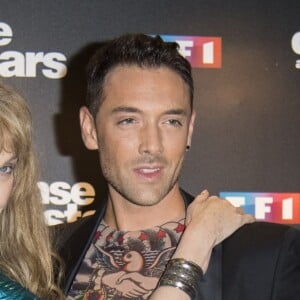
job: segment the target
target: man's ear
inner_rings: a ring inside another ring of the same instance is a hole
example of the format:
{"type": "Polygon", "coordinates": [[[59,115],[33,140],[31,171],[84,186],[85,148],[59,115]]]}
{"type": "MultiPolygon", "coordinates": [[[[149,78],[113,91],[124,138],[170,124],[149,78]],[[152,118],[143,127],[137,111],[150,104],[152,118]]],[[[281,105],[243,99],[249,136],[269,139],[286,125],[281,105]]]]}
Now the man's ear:
{"type": "Polygon", "coordinates": [[[80,108],[80,115],[79,113],[80,121],[81,133],[83,141],[86,147],[90,150],[94,150],[98,149],[97,135],[95,125],[95,121],[93,117],[86,106],[80,108]]]}

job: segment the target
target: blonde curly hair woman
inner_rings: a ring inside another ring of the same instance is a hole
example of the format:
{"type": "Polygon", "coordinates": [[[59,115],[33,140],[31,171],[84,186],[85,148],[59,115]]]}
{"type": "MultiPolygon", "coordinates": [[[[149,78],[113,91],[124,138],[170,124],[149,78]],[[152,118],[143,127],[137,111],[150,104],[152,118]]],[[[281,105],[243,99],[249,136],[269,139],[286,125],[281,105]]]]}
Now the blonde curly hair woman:
{"type": "Polygon", "coordinates": [[[54,280],[54,273],[59,272],[59,268],[55,271],[53,267],[55,259],[51,247],[48,230],[44,220],[43,210],[40,193],[37,186],[37,180],[35,156],[32,147],[32,126],[31,115],[27,105],[23,98],[12,89],[0,82],[0,299],[63,299],[63,295],[54,280]]]}

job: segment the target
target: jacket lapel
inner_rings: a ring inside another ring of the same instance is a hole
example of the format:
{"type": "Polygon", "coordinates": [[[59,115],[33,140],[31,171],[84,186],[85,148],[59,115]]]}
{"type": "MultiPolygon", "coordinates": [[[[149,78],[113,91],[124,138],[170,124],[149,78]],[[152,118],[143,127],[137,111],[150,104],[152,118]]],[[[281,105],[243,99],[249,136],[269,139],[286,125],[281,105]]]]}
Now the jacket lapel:
{"type": "MultiPolygon", "coordinates": [[[[82,261],[86,253],[89,248],[97,230],[98,226],[102,219],[105,211],[105,207],[100,210],[94,215],[89,217],[82,218],[81,220],[74,223],[67,224],[59,228],[58,229],[60,238],[58,239],[57,244],[62,246],[61,248],[57,247],[57,250],[60,256],[64,258],[64,265],[65,273],[63,285],[65,294],[67,294],[69,290],[78,271],[82,261]]],[[[57,232],[54,234],[57,235],[57,232]]]]}

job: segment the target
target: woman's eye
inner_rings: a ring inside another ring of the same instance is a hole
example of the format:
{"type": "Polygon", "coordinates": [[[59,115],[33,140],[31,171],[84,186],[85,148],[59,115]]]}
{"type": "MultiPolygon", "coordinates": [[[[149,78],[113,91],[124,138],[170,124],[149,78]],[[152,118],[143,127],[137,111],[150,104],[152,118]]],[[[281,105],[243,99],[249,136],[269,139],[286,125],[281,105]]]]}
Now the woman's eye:
{"type": "Polygon", "coordinates": [[[2,166],[4,167],[0,167],[0,174],[10,174],[12,173],[14,168],[12,167],[14,166],[2,166]]]}

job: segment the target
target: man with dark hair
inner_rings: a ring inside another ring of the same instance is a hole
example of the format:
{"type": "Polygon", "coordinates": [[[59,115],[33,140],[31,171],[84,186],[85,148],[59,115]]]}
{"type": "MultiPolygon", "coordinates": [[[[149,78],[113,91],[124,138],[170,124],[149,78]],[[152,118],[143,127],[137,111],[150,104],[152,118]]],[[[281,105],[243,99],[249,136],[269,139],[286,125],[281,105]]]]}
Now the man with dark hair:
{"type": "Polygon", "coordinates": [[[163,42],[159,35],[155,38],[151,38],[145,35],[124,35],[108,43],[99,49],[97,53],[93,56],[89,62],[87,72],[87,84],[88,82],[86,104],[94,118],[98,112],[100,103],[104,100],[103,97],[104,80],[106,76],[114,67],[122,65],[134,65],[143,68],[157,68],[163,66],[168,68],[178,74],[187,85],[190,99],[191,107],[193,106],[193,95],[194,89],[190,63],[178,53],[178,44],[169,42],[170,43],[163,42]]]}
{"type": "Polygon", "coordinates": [[[105,207],[94,215],[73,224],[68,224],[61,237],[62,255],[66,264],[66,274],[65,291],[69,299],[165,299],[250,300],[297,300],[300,294],[300,232],[287,226],[263,223],[244,224],[253,222],[253,217],[244,214],[242,210],[204,191],[195,199],[179,188],[178,179],[186,151],[190,148],[195,114],[193,107],[193,83],[190,64],[179,54],[176,43],[164,43],[160,37],[151,37],[139,34],[121,36],[109,42],[98,51],[89,62],[87,78],[88,82],[87,106],[80,109],[80,121],[83,141],[88,149],[98,150],[101,169],[108,185],[108,193],[105,207]]]}

